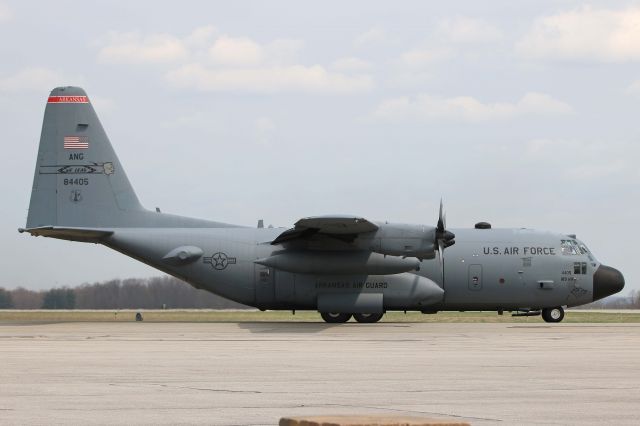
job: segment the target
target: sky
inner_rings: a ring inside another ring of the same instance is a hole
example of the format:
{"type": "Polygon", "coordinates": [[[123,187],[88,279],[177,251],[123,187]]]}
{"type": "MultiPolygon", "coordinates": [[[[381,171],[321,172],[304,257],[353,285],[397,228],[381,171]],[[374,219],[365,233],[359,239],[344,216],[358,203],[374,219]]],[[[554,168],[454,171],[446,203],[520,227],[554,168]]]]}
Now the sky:
{"type": "Polygon", "coordinates": [[[0,170],[1,211],[0,218],[0,287],[39,289],[119,278],[156,276],[161,273],[101,246],[30,237],[16,231],[25,224],[44,109],[48,91],[57,86],[82,86],[87,92],[142,204],[166,212],[252,226],[260,219],[275,226],[290,226],[300,217],[338,213],[359,215],[374,220],[435,225],[440,198],[444,198],[449,228],[471,227],[481,219],[499,227],[524,227],[577,234],[602,262],[622,270],[628,283],[624,292],[640,288],[636,246],[640,213],[640,2],[512,1],[383,2],[377,1],[224,1],[190,2],[115,1],[95,3],[72,1],[41,2],[0,0],[0,124],[5,165],[0,170]]]}

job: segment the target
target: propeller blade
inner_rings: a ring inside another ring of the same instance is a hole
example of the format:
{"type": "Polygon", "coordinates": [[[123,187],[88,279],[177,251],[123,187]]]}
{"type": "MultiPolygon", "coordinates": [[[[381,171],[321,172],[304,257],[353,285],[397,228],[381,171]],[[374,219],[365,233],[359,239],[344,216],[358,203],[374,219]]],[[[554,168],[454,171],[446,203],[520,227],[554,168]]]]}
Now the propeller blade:
{"type": "Polygon", "coordinates": [[[439,216],[437,224],[437,230],[439,233],[444,232],[445,228],[445,221],[443,217],[443,201],[441,197],[439,211],[439,216]]]}
{"type": "Polygon", "coordinates": [[[441,276],[441,281],[444,285],[444,249],[455,244],[455,235],[446,229],[446,214],[444,211],[442,197],[440,201],[439,214],[435,236],[435,242],[437,245],[441,276]]]}
{"type": "Polygon", "coordinates": [[[444,284],[444,257],[443,259],[444,251],[444,241],[440,239],[438,241],[438,256],[439,260],[441,277],[441,282],[443,286],[444,284]]]}

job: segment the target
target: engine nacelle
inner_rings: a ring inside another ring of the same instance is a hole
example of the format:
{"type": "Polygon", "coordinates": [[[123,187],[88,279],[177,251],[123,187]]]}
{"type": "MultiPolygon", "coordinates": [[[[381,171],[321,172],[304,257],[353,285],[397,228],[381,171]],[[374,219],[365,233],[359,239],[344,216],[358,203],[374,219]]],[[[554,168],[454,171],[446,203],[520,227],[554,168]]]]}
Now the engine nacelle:
{"type": "Polygon", "coordinates": [[[434,227],[420,225],[394,224],[385,223],[380,225],[378,230],[369,238],[364,240],[362,243],[367,244],[368,249],[377,253],[387,255],[407,257],[414,257],[422,259],[433,259],[437,250],[436,241],[436,228],[434,227]]]}

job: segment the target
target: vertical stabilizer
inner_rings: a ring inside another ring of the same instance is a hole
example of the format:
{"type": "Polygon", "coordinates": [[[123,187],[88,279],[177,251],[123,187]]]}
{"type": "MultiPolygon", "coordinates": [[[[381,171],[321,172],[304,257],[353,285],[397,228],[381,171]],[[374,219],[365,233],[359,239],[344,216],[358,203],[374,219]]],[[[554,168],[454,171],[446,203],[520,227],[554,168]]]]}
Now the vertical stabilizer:
{"type": "Polygon", "coordinates": [[[104,227],[127,226],[127,213],[144,211],[118,159],[85,91],[76,87],[58,87],[51,92],[46,105],[26,228],[49,226],[86,227],[104,227]]]}

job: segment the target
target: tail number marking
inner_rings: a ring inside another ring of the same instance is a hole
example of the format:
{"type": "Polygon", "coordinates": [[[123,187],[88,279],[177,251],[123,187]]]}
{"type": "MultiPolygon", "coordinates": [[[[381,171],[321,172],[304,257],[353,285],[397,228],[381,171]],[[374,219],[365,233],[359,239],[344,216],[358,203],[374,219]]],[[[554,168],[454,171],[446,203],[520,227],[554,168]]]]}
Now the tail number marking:
{"type": "Polygon", "coordinates": [[[63,179],[63,184],[66,186],[74,185],[77,186],[85,186],[89,185],[89,179],[87,178],[67,178],[63,179]]]}

